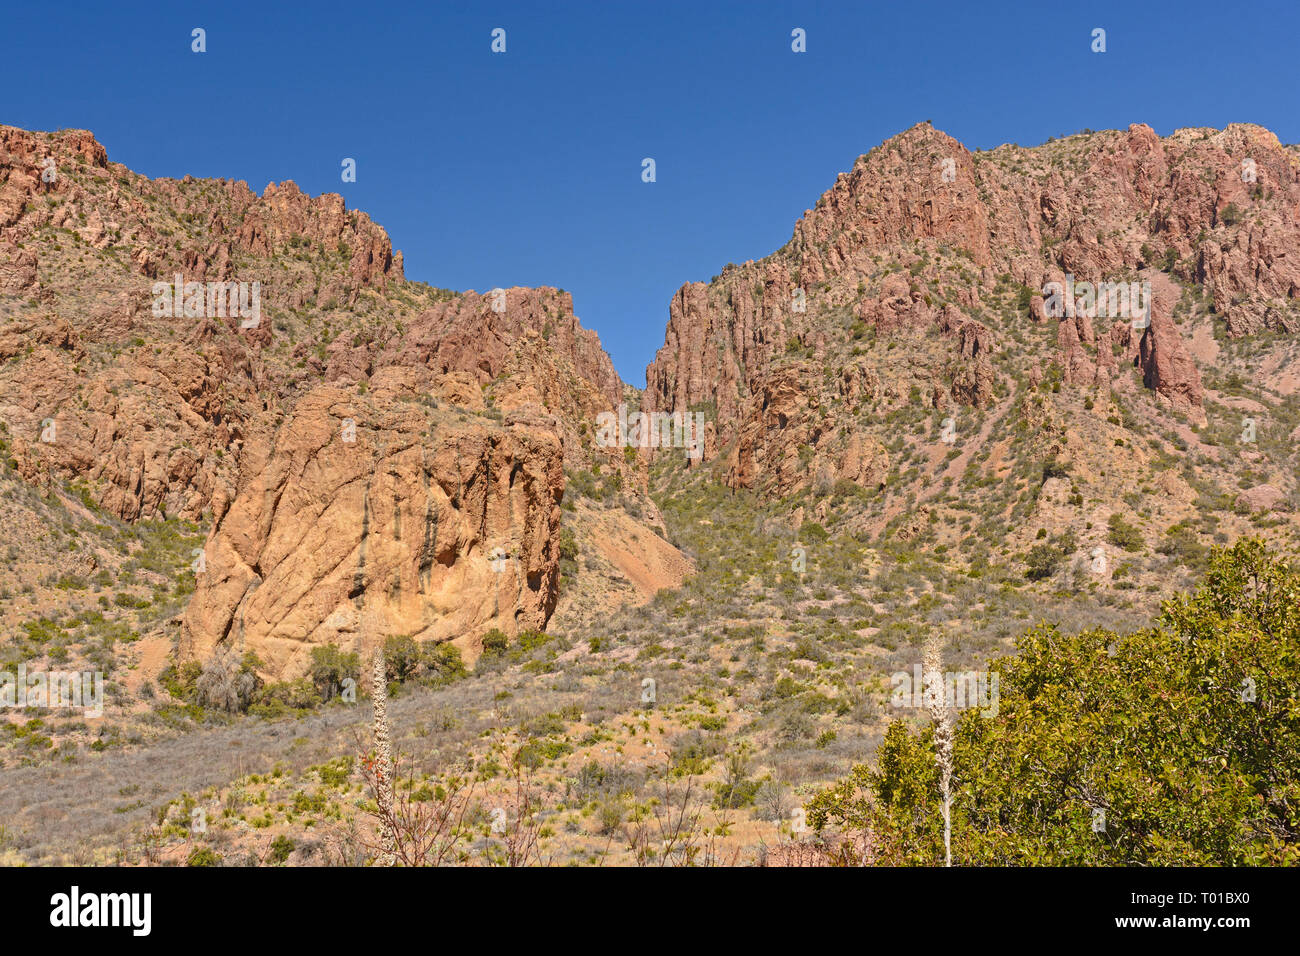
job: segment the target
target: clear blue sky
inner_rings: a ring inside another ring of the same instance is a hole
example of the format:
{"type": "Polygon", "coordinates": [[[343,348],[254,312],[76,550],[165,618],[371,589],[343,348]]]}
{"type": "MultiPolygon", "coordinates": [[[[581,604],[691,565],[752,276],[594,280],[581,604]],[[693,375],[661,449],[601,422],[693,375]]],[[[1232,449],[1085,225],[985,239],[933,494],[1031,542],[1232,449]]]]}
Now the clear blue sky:
{"type": "Polygon", "coordinates": [[[628,2],[414,3],[404,6],[324,0],[296,9],[288,3],[9,3],[0,18],[0,122],[32,129],[89,128],[106,146],[111,158],[147,175],[244,178],[259,193],[267,182],[292,179],[311,194],[335,190],[388,229],[411,277],[455,290],[546,284],[569,289],[584,325],[597,329],[624,379],[637,386],[662,339],[671,295],[684,281],[707,280],[729,262],[763,257],[789,239],[795,221],[860,153],[926,118],[973,149],[1147,121],[1159,132],[1249,120],[1272,128],[1287,144],[1300,140],[1300,7],[1290,2],[1000,3],[975,0],[815,3],[628,2]],[[342,157],[358,160],[358,182],[340,182],[342,157]],[[1107,29],[1107,53],[1090,52],[1092,28],[1107,29]],[[193,27],[207,29],[207,53],[190,52],[193,27]],[[505,55],[489,51],[494,27],[508,31],[505,55]],[[657,183],[641,182],[641,159],[656,159],[657,183]],[[793,28],[807,31],[807,53],[790,51],[793,28]]]}

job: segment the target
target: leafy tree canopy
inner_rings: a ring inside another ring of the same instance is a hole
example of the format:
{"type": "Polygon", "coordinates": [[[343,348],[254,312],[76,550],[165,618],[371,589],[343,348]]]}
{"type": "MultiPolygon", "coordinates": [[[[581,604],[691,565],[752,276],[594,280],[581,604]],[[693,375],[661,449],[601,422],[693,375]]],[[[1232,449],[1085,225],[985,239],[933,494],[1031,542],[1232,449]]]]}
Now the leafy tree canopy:
{"type": "MultiPolygon", "coordinates": [[[[963,710],[955,732],[952,841],[954,865],[1300,865],[1300,583],[1300,570],[1270,553],[1258,539],[1215,552],[1199,589],[1168,601],[1153,628],[1124,636],[1100,629],[1069,636],[1044,623],[1017,640],[1017,654],[990,662],[1001,686],[996,717],[963,710]]],[[[875,769],[859,765],[848,778],[817,795],[806,808],[811,825],[870,830],[881,863],[934,865],[943,863],[942,823],[933,731],[894,721],[878,750],[875,769]]]]}

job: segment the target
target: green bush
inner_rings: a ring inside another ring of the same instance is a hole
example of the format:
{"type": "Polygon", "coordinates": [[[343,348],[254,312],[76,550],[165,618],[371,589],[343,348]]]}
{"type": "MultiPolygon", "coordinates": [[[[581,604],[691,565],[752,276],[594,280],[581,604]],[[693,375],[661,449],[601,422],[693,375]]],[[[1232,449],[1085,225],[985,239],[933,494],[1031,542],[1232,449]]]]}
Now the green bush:
{"type": "Polygon", "coordinates": [[[1200,543],[1194,530],[1182,523],[1168,529],[1165,539],[1156,548],[1157,552],[1167,555],[1177,563],[1198,570],[1204,565],[1208,549],[1200,543]]]}
{"type": "Polygon", "coordinates": [[[1126,551],[1133,552],[1141,552],[1144,548],[1144,541],[1140,530],[1126,521],[1122,515],[1115,513],[1108,518],[1108,529],[1107,539],[1109,543],[1126,551]]]}
{"type": "Polygon", "coordinates": [[[450,643],[425,642],[420,649],[420,664],[426,675],[436,684],[446,683],[467,676],[468,672],[459,649],[450,643]]]}
{"type": "Polygon", "coordinates": [[[824,541],[829,538],[829,534],[823,526],[816,522],[804,522],[801,526],[799,532],[799,539],[810,542],[819,541],[824,541]]]}
{"type": "Polygon", "coordinates": [[[1032,580],[1040,580],[1051,577],[1057,570],[1064,556],[1059,548],[1050,544],[1040,544],[1034,546],[1025,557],[1026,571],[1026,577],[1032,580]]]}
{"type": "Polygon", "coordinates": [[[288,858],[295,848],[295,842],[289,837],[285,835],[279,835],[272,840],[269,852],[269,858],[272,863],[277,864],[283,864],[288,858]]]}
{"type": "Polygon", "coordinates": [[[354,758],[348,754],[321,765],[311,768],[317,772],[323,785],[334,787],[345,787],[353,770],[354,758]]]}
{"type": "Polygon", "coordinates": [[[484,656],[503,654],[509,646],[509,637],[499,629],[494,628],[485,633],[482,639],[482,652],[484,656]]]}
{"type": "Polygon", "coordinates": [[[271,683],[262,688],[255,703],[249,707],[249,713],[256,716],[273,717],[296,713],[315,708],[321,704],[322,700],[315,685],[308,678],[300,678],[294,681],[271,683]]]}
{"type": "Polygon", "coordinates": [[[187,859],[186,865],[190,867],[216,867],[221,865],[221,858],[211,847],[201,846],[192,850],[187,859]]]}
{"type": "Polygon", "coordinates": [[[202,672],[202,665],[196,660],[183,661],[179,666],[175,665],[169,666],[160,673],[158,680],[159,684],[175,699],[184,702],[192,702],[196,697],[195,686],[202,672]]]}

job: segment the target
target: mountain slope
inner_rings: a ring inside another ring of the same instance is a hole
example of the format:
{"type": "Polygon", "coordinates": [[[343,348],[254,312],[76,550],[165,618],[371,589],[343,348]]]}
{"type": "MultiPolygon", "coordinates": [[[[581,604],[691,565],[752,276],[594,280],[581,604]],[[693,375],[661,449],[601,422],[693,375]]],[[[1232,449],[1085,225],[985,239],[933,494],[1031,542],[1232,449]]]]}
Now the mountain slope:
{"type": "Polygon", "coordinates": [[[1147,127],[1071,136],[1029,150],[1011,145],[977,154],[923,123],[862,156],[797,224],[791,242],[763,261],[725,268],[710,284],[687,284],[673,299],[665,342],[647,372],[646,406],[653,409],[709,408],[712,418],[704,458],[726,484],[786,500],[796,529],[808,518],[853,531],[921,539],[959,563],[1019,560],[1046,536],[1057,553],[1052,576],[1110,584],[1121,567],[1141,589],[1156,582],[1164,562],[1132,555],[1227,540],[1260,523],[1295,527],[1298,410],[1295,330],[1300,330],[1300,170],[1295,153],[1258,126],[1179,131],[1162,140],[1147,127]],[[1052,302],[1053,284],[1136,286],[1143,306],[1096,297],[1052,302]],[[1137,545],[1133,538],[1111,531],[1113,520],[1136,526],[1137,545]]]}
{"type": "MultiPolygon", "coordinates": [[[[616,448],[599,448],[589,439],[596,414],[617,407],[627,392],[596,335],[579,324],[569,294],[549,288],[455,293],[404,280],[401,259],[383,229],[333,195],[307,197],[292,183],[268,186],[259,197],[241,181],[147,179],[113,162],[89,132],[34,133],[0,126],[0,420],[5,424],[6,476],[92,508],[108,520],[132,523],[178,518],[211,531],[204,547],[175,570],[197,594],[166,634],[180,653],[206,659],[219,642],[256,652],[267,678],[301,674],[312,647],[331,642],[359,650],[398,632],[457,644],[473,657],[479,636],[494,626],[508,633],[545,626],[560,598],[563,515],[576,547],[598,564],[603,552],[578,511],[561,511],[566,470],[618,480],[606,504],[649,533],[659,519],[645,492],[645,469],[616,448]]],[[[585,560],[568,567],[566,611],[648,596],[613,565],[587,575],[585,560]]],[[[32,611],[58,607],[64,596],[15,567],[8,586],[33,589],[32,611]]],[[[96,570],[112,576],[123,562],[106,554],[96,570]]]]}

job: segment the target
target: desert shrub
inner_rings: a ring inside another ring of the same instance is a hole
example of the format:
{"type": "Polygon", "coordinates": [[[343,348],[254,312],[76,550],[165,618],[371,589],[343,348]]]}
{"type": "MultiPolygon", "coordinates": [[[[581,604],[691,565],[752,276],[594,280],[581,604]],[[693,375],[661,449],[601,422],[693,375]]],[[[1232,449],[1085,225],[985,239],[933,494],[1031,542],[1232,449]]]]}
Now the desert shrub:
{"type": "Polygon", "coordinates": [[[459,649],[450,643],[425,642],[420,648],[420,665],[425,675],[435,684],[446,683],[466,676],[468,672],[459,649]]]}
{"type": "Polygon", "coordinates": [[[176,700],[192,703],[195,699],[195,688],[198,680],[202,673],[202,666],[197,660],[187,660],[178,665],[170,665],[159,674],[159,684],[176,700]]]}
{"type": "Polygon", "coordinates": [[[249,712],[257,716],[272,717],[309,710],[320,705],[322,700],[316,687],[309,678],[300,678],[292,681],[272,683],[263,687],[256,700],[249,708],[249,712]]]}
{"type": "Polygon", "coordinates": [[[354,759],[351,755],[346,755],[310,769],[317,771],[323,786],[342,787],[346,785],[353,769],[354,759]]]}
{"type": "Polygon", "coordinates": [[[789,818],[795,805],[788,787],[772,780],[766,780],[761,783],[755,795],[756,815],[758,819],[770,822],[779,822],[789,818]]]}
{"type": "Polygon", "coordinates": [[[615,799],[607,799],[600,804],[597,817],[598,827],[598,834],[607,836],[616,833],[623,819],[624,813],[624,808],[621,800],[615,799]]]}
{"type": "Polygon", "coordinates": [[[1109,543],[1126,551],[1133,552],[1141,552],[1144,548],[1144,541],[1140,530],[1126,521],[1120,513],[1114,513],[1109,517],[1107,539],[1109,543]]]}
{"type": "Polygon", "coordinates": [[[503,654],[509,646],[509,637],[499,629],[494,628],[485,633],[482,639],[482,652],[484,656],[503,654]]]}
{"type": "Polygon", "coordinates": [[[303,791],[298,791],[294,794],[292,806],[294,813],[319,813],[325,809],[326,801],[325,795],[320,790],[310,795],[303,791]]]}
{"type": "Polygon", "coordinates": [[[1040,580],[1051,577],[1058,569],[1064,556],[1060,548],[1050,544],[1039,544],[1030,549],[1025,559],[1026,570],[1025,575],[1031,580],[1040,580]]]}
{"type": "Polygon", "coordinates": [[[576,575],[578,568],[577,562],[578,552],[578,547],[575,535],[571,528],[562,526],[560,532],[560,543],[559,566],[562,588],[576,575]]]}
{"type": "Polygon", "coordinates": [[[635,772],[628,768],[613,764],[602,765],[594,761],[588,761],[579,771],[576,777],[568,782],[569,787],[576,798],[581,802],[586,802],[599,797],[620,797],[633,795],[640,788],[640,779],[635,772]]]}
{"type": "Polygon", "coordinates": [[[758,781],[749,779],[750,762],[747,753],[739,749],[728,754],[724,767],[724,779],[715,784],[714,807],[720,809],[735,809],[753,804],[760,785],[758,781]]]}
{"type": "Polygon", "coordinates": [[[526,652],[531,651],[548,643],[553,639],[551,635],[539,630],[526,630],[519,633],[518,638],[518,642],[520,649],[526,652]]]}
{"type": "Polygon", "coordinates": [[[1042,481],[1045,482],[1052,478],[1061,478],[1068,477],[1069,473],[1067,464],[1059,461],[1053,461],[1042,464],[1042,481]]]}
{"type": "Polygon", "coordinates": [[[221,858],[211,847],[201,846],[191,851],[185,864],[190,867],[217,867],[221,865],[221,858]]]}
{"type": "Polygon", "coordinates": [[[823,526],[816,522],[807,521],[802,524],[799,531],[799,538],[804,541],[815,542],[819,542],[827,540],[829,534],[823,526]]]}
{"type": "Polygon", "coordinates": [[[1194,530],[1188,526],[1180,523],[1169,528],[1164,539],[1156,548],[1157,552],[1168,556],[1177,563],[1198,570],[1204,565],[1208,550],[1199,540],[1194,530]]]}
{"type": "Polygon", "coordinates": [[[269,850],[268,860],[275,864],[283,864],[288,858],[295,848],[296,844],[290,837],[282,834],[275,837],[272,841],[269,850]]]}
{"type": "Polygon", "coordinates": [[[233,713],[241,712],[248,709],[263,684],[256,671],[259,662],[254,655],[248,654],[241,658],[232,644],[217,647],[202,670],[194,685],[194,700],[202,706],[233,713]]]}
{"type": "Polygon", "coordinates": [[[726,738],[720,735],[707,734],[696,731],[689,731],[674,737],[671,743],[670,755],[673,771],[677,776],[701,775],[706,772],[712,763],[712,759],[724,753],[726,748],[726,738]]]}
{"type": "Polygon", "coordinates": [[[530,770],[535,770],[545,762],[557,759],[573,751],[572,745],[563,741],[541,740],[533,740],[520,747],[513,757],[515,763],[530,770]]]}

